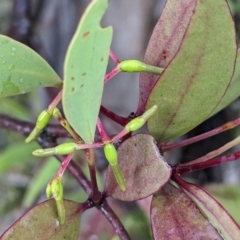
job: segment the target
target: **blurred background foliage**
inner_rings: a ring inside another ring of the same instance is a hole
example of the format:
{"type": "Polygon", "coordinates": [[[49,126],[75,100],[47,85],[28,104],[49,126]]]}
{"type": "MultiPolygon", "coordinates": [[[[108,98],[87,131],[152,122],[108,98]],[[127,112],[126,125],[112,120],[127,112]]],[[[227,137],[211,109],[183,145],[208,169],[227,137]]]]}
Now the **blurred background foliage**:
{"type": "MultiPolygon", "coordinates": [[[[62,76],[62,68],[66,49],[82,13],[89,2],[88,0],[54,0],[50,1],[38,0],[0,0],[0,34],[9,35],[30,46],[47,60],[54,69],[62,76]]],[[[31,155],[32,150],[38,148],[37,143],[25,144],[23,136],[0,128],[0,235],[29,208],[35,204],[45,199],[45,188],[47,183],[54,175],[60,165],[53,157],[45,159],[38,159],[31,155]]],[[[114,29],[114,37],[112,45],[112,49],[120,59],[142,59],[151,33],[164,5],[164,1],[160,0],[145,1],[141,0],[132,0],[130,4],[128,0],[111,0],[109,8],[103,20],[103,25],[112,25],[114,29]]],[[[188,175],[193,181],[203,185],[224,205],[240,224],[240,192],[239,188],[240,176],[240,165],[237,161],[188,175]]],[[[106,85],[102,102],[105,107],[124,116],[128,115],[136,110],[138,102],[138,74],[132,74],[122,73],[106,85]]],[[[51,89],[41,89],[34,92],[20,96],[4,98],[0,102],[0,113],[9,115],[15,118],[34,122],[39,112],[47,106],[57,93],[51,89]]],[[[148,213],[149,199],[136,203],[124,203],[111,199],[110,203],[120,218],[133,239],[150,239],[150,225],[148,219],[148,213]]],[[[169,153],[166,157],[170,159],[174,159],[174,163],[187,161],[203,155],[219,147],[240,133],[238,129],[190,146],[184,149],[169,153]]],[[[111,239],[115,234],[110,225],[98,211],[92,210],[84,213],[81,222],[81,239],[111,239]],[[96,227],[90,228],[89,222],[96,227]]],[[[239,100],[236,100],[233,104],[189,133],[186,137],[202,133],[240,116],[239,100]]],[[[65,197],[80,202],[86,201],[87,196],[72,177],[67,172],[64,176],[65,197]]],[[[238,38],[240,37],[240,0],[230,0],[230,4],[235,20],[238,38]]],[[[106,162],[102,157],[101,152],[97,152],[99,172],[98,176],[100,188],[103,189],[103,172],[106,167],[106,162]]],[[[114,134],[119,130],[119,126],[104,119],[110,133],[114,134]]],[[[79,154],[75,160],[83,168],[85,173],[88,173],[86,165],[79,154]]],[[[231,151],[239,150],[238,146],[231,151]]]]}

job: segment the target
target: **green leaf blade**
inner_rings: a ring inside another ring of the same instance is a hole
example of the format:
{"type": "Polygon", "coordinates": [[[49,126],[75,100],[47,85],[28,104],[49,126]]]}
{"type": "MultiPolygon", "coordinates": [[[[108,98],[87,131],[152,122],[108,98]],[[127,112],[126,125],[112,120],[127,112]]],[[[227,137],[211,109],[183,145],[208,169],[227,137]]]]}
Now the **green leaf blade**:
{"type": "Polygon", "coordinates": [[[236,46],[235,33],[233,21],[227,4],[225,0],[215,1],[198,1],[195,11],[181,46],[175,57],[170,63],[154,87],[147,102],[146,109],[150,108],[154,104],[158,105],[158,111],[148,122],[148,127],[151,134],[158,140],[163,141],[175,138],[184,134],[202,122],[209,117],[221,100],[227,90],[233,74],[235,64],[236,52],[236,46]]]}
{"type": "Polygon", "coordinates": [[[49,65],[49,64],[30,48],[6,36],[0,35],[0,73],[1,71],[0,80],[0,97],[4,97],[21,94],[28,92],[37,88],[44,87],[56,87],[60,88],[62,84],[61,79],[49,65]]]}
{"type": "Polygon", "coordinates": [[[224,96],[221,101],[217,107],[211,115],[211,116],[215,114],[226,107],[238,97],[240,96],[240,48],[238,48],[237,58],[236,60],[235,71],[231,82],[224,96]]]}
{"type": "MultiPolygon", "coordinates": [[[[155,27],[151,37],[148,44],[146,52],[144,56],[144,62],[151,65],[166,68],[175,55],[178,51],[183,39],[185,33],[190,21],[194,11],[196,4],[197,0],[168,0],[165,5],[162,13],[155,27]]],[[[158,80],[159,76],[153,74],[145,73],[141,73],[139,81],[140,94],[138,110],[139,115],[143,113],[146,105],[147,100],[151,91],[158,80]]]]}
{"type": "Polygon", "coordinates": [[[85,12],[80,22],[76,32],[71,42],[66,55],[64,67],[63,107],[67,119],[76,132],[82,137],[85,142],[89,142],[93,141],[95,133],[96,123],[100,107],[102,97],[104,80],[103,80],[108,61],[108,57],[112,36],[112,27],[101,28],[100,23],[102,17],[108,5],[108,0],[94,0],[89,6],[85,12]]]}

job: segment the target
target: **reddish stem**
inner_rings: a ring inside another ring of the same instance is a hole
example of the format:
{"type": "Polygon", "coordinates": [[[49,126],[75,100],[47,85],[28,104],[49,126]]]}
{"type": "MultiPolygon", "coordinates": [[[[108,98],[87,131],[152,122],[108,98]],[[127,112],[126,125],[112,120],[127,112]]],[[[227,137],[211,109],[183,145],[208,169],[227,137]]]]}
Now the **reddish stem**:
{"type": "Polygon", "coordinates": [[[92,193],[91,197],[94,203],[98,203],[101,198],[101,194],[98,189],[97,181],[96,177],[95,160],[95,153],[93,149],[87,149],[86,151],[85,149],[86,156],[88,163],[89,170],[90,176],[92,187],[92,193]]]}
{"type": "Polygon", "coordinates": [[[111,224],[115,230],[116,234],[117,233],[121,240],[131,240],[131,239],[128,233],[119,219],[115,213],[111,208],[106,200],[103,200],[102,204],[98,207],[97,207],[101,212],[107,219],[111,224]]]}
{"type": "Polygon", "coordinates": [[[105,129],[99,117],[97,120],[97,127],[100,134],[103,142],[105,142],[110,141],[110,139],[106,131],[105,130],[105,129]]]}
{"type": "Polygon", "coordinates": [[[106,75],[104,79],[104,83],[106,83],[112,78],[120,72],[119,66],[118,65],[116,66],[107,74],[106,75]]]}
{"type": "Polygon", "coordinates": [[[110,50],[109,54],[112,59],[115,63],[119,63],[120,61],[111,49],[110,50]]]}
{"type": "Polygon", "coordinates": [[[64,172],[68,166],[70,162],[73,157],[74,153],[72,153],[68,155],[63,161],[59,170],[56,175],[62,177],[62,176],[64,172]]]}
{"type": "Polygon", "coordinates": [[[53,110],[58,104],[61,100],[62,98],[62,90],[61,90],[50,104],[48,107],[48,111],[50,112],[54,111],[53,110]]]}
{"type": "Polygon", "coordinates": [[[113,112],[109,110],[103,106],[100,107],[100,112],[104,115],[108,117],[110,119],[114,121],[120,125],[124,127],[130,120],[127,118],[122,117],[113,112]]]}
{"type": "Polygon", "coordinates": [[[239,125],[240,123],[240,118],[237,119],[232,121],[230,121],[223,125],[210,131],[194,137],[184,140],[180,142],[174,143],[172,144],[160,145],[161,150],[164,152],[169,151],[173,149],[185,146],[210,137],[212,136],[220,133],[233,128],[239,125]]]}
{"type": "Polygon", "coordinates": [[[200,170],[218,165],[222,163],[238,160],[240,157],[240,150],[239,152],[233,153],[219,158],[215,158],[201,163],[198,163],[190,165],[181,164],[174,168],[173,171],[173,175],[176,174],[181,174],[189,172],[200,170]]]}

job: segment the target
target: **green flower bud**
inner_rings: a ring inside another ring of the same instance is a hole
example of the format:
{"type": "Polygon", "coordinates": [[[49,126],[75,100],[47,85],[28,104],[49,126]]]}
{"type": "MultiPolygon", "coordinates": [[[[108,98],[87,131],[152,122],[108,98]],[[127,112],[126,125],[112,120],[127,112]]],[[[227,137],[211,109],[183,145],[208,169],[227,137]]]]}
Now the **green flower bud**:
{"type": "Polygon", "coordinates": [[[44,128],[45,128],[49,121],[51,117],[51,115],[46,109],[42,111],[39,115],[37,119],[36,125],[35,127],[30,134],[25,140],[26,143],[28,143],[34,140],[39,136],[43,129],[44,128]]]}
{"type": "Polygon", "coordinates": [[[41,129],[45,128],[48,123],[49,123],[51,116],[51,115],[46,109],[42,111],[39,115],[37,119],[36,126],[36,128],[41,129]]]}
{"type": "Polygon", "coordinates": [[[77,146],[77,144],[73,142],[69,142],[71,143],[65,143],[61,144],[54,148],[38,149],[32,152],[33,155],[37,157],[43,157],[55,155],[67,155],[75,151],[77,146]]]}
{"type": "Polygon", "coordinates": [[[136,117],[138,118],[135,118],[128,123],[125,127],[129,132],[135,131],[139,129],[145,124],[145,120],[140,117],[136,117]]]}
{"type": "Polygon", "coordinates": [[[52,114],[54,116],[52,117],[58,118],[56,117],[61,116],[61,113],[59,109],[55,107],[52,114]]]}
{"type": "Polygon", "coordinates": [[[70,154],[71,153],[75,151],[77,146],[77,144],[73,142],[69,142],[71,143],[65,143],[61,144],[56,147],[55,148],[55,154],[64,155],[70,154]]]}
{"type": "Polygon", "coordinates": [[[114,165],[117,164],[118,160],[118,158],[117,151],[115,147],[112,143],[108,143],[104,145],[104,153],[106,158],[110,165],[114,165]]]}
{"type": "Polygon", "coordinates": [[[46,193],[48,198],[53,197],[54,197],[56,202],[58,215],[59,221],[61,225],[64,224],[65,220],[65,209],[63,199],[63,189],[62,178],[58,176],[56,176],[48,185],[46,189],[46,193]]]}
{"type": "Polygon", "coordinates": [[[119,67],[122,73],[123,72],[146,72],[155,74],[160,75],[164,69],[155,66],[149,65],[137,60],[124,60],[119,63],[119,67]]]}
{"type": "Polygon", "coordinates": [[[53,196],[52,193],[51,185],[49,182],[46,189],[46,195],[48,199],[52,197],[53,196]]]}
{"type": "Polygon", "coordinates": [[[140,61],[136,60],[124,60],[119,63],[119,67],[122,72],[144,72],[146,69],[146,64],[140,61]]]}
{"type": "Polygon", "coordinates": [[[125,129],[130,132],[135,131],[141,128],[151,116],[155,113],[157,109],[157,105],[155,105],[152,107],[143,114],[143,115],[133,119],[125,126],[125,129]]]}
{"type": "Polygon", "coordinates": [[[52,196],[56,199],[54,200],[59,200],[63,199],[63,188],[62,179],[61,177],[57,177],[53,179],[50,184],[51,184],[51,188],[52,196]]]}
{"type": "Polygon", "coordinates": [[[119,167],[118,162],[118,158],[117,151],[115,147],[112,143],[106,143],[104,146],[104,150],[105,156],[109,163],[113,171],[114,176],[120,188],[124,191],[126,190],[126,187],[124,178],[121,170],[119,167]]]}
{"type": "Polygon", "coordinates": [[[110,165],[112,169],[113,173],[118,184],[122,191],[125,191],[126,190],[126,186],[124,177],[122,172],[118,164],[114,165],[110,165]]]}

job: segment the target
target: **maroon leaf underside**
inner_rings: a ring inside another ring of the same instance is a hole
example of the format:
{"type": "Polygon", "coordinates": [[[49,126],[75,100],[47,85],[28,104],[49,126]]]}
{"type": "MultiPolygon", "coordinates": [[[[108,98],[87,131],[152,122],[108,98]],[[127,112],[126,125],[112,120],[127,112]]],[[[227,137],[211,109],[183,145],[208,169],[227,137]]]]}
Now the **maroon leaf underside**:
{"type": "Polygon", "coordinates": [[[195,203],[201,211],[211,222],[216,229],[220,232],[224,239],[228,239],[239,240],[240,238],[240,227],[237,223],[232,217],[216,199],[203,189],[198,186],[189,183],[185,181],[179,176],[177,174],[176,179],[179,185],[188,195],[195,203]]]}
{"type": "MultiPolygon", "coordinates": [[[[194,11],[196,4],[197,0],[168,0],[166,3],[162,13],[155,27],[149,42],[143,61],[148,64],[164,68],[168,65],[179,49],[185,33],[190,21],[194,11]]],[[[139,104],[137,113],[140,114],[144,113],[146,103],[149,95],[153,87],[160,77],[157,75],[146,73],[141,73],[139,82],[140,94],[139,104]]]]}
{"type": "Polygon", "coordinates": [[[191,239],[191,240],[198,239],[223,239],[216,230],[206,218],[200,211],[196,205],[186,194],[183,190],[176,187],[169,183],[168,183],[159,191],[153,195],[153,200],[152,200],[150,216],[153,235],[155,240],[164,239],[172,239],[176,240],[191,239]]]}
{"type": "Polygon", "coordinates": [[[109,195],[117,199],[125,201],[133,201],[144,198],[151,195],[163,186],[169,179],[171,175],[171,169],[160,154],[153,137],[147,134],[138,134],[128,139],[120,146],[118,150],[119,166],[123,173],[126,184],[126,191],[122,191],[117,184],[112,171],[110,167],[108,168],[106,178],[106,190],[109,195]]]}
{"type": "Polygon", "coordinates": [[[75,202],[67,200],[64,200],[64,204],[66,212],[66,219],[64,225],[59,225],[59,222],[57,218],[57,210],[55,200],[51,199],[41,203],[31,209],[27,212],[8,229],[6,230],[0,238],[2,240],[10,240],[19,239],[30,240],[37,239],[46,240],[73,239],[77,239],[79,235],[80,223],[80,219],[79,215],[81,212],[81,205],[75,202]]]}

